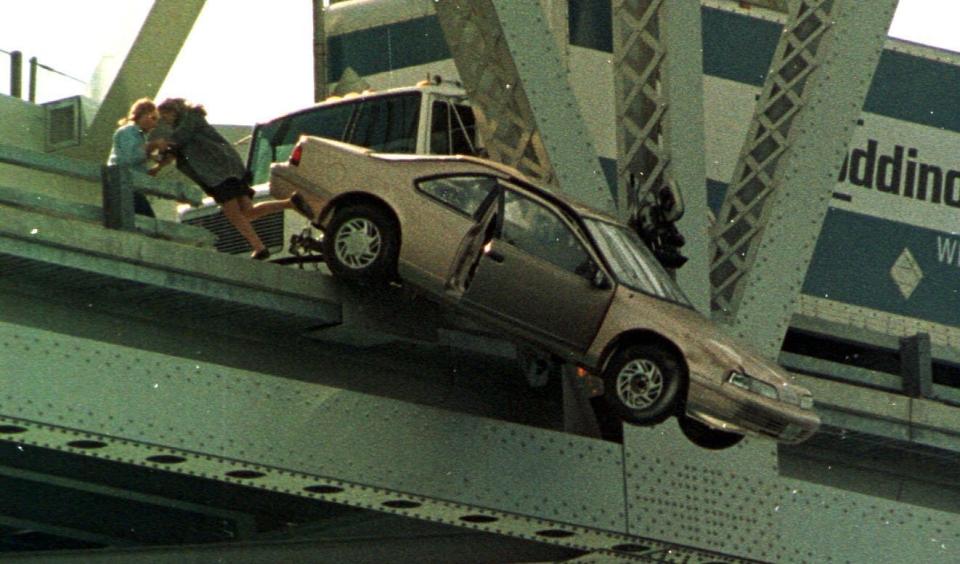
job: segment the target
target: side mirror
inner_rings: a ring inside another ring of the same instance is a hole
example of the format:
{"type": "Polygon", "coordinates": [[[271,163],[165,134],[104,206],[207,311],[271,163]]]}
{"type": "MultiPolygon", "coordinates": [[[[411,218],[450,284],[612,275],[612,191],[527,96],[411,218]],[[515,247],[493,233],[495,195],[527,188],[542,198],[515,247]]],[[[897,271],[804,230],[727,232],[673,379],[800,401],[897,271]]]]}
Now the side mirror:
{"type": "Polygon", "coordinates": [[[574,273],[583,277],[589,281],[593,287],[600,289],[608,289],[611,287],[606,275],[593,260],[588,259],[578,266],[574,273]]]}
{"type": "Polygon", "coordinates": [[[678,187],[672,181],[663,185],[660,189],[657,195],[657,200],[663,219],[668,222],[674,222],[678,220],[683,216],[684,210],[684,206],[682,194],[678,187]]]}

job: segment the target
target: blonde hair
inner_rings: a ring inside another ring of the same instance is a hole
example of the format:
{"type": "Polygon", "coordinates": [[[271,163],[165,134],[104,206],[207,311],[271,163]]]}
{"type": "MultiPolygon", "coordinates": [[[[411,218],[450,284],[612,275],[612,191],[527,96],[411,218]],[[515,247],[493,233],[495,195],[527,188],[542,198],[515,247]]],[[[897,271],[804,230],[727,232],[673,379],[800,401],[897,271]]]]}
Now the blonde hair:
{"type": "Polygon", "coordinates": [[[123,125],[135,122],[145,114],[151,113],[157,110],[156,105],[150,98],[147,97],[136,100],[131,106],[127,115],[118,121],[118,125],[123,125]]]}
{"type": "Polygon", "coordinates": [[[201,104],[194,104],[182,98],[167,98],[157,106],[158,111],[163,112],[172,112],[176,115],[178,120],[181,115],[188,111],[197,111],[202,116],[206,116],[206,110],[201,104]]]}

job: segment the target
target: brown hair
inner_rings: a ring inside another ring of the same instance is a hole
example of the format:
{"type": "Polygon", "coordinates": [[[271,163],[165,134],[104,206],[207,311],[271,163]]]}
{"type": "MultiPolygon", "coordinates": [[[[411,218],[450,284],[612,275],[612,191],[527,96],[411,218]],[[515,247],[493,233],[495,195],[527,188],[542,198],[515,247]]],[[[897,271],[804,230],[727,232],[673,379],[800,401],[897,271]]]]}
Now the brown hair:
{"type": "Polygon", "coordinates": [[[127,115],[118,121],[118,125],[123,125],[134,122],[144,115],[156,111],[158,106],[149,98],[145,97],[135,101],[130,108],[127,115]]]}
{"type": "Polygon", "coordinates": [[[172,112],[176,115],[178,120],[181,115],[188,111],[197,111],[202,116],[206,116],[206,110],[201,104],[194,104],[182,98],[168,98],[161,102],[157,108],[161,112],[172,112]]]}

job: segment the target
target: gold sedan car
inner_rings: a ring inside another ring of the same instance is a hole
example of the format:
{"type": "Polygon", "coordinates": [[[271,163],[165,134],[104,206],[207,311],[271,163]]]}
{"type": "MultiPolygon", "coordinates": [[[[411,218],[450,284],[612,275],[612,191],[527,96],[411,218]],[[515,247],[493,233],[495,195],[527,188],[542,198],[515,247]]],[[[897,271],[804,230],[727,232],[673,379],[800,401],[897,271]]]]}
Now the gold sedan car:
{"type": "Polygon", "coordinates": [[[344,279],[381,281],[397,277],[464,310],[519,340],[532,343],[603,378],[603,398],[611,411],[628,423],[650,425],[676,414],[687,437],[703,447],[722,448],[736,443],[745,434],[758,434],[791,444],[809,438],[820,426],[810,391],[791,383],[784,370],[735,342],[695,309],[667,273],[663,270],[633,231],[612,219],[536,187],[515,169],[479,158],[378,154],[360,147],[317,137],[302,137],[288,162],[273,164],[270,177],[271,195],[282,199],[296,192],[299,207],[324,234],[324,257],[333,275],[344,279]]]}

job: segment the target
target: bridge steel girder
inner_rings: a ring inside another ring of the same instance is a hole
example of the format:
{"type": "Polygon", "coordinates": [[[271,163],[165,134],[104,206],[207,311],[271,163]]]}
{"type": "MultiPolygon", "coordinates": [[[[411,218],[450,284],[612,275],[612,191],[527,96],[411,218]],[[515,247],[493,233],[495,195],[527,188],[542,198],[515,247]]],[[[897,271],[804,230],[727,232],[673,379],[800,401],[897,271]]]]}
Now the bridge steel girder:
{"type": "Polygon", "coordinates": [[[0,440],[271,491],[609,555],[624,554],[638,558],[667,551],[689,557],[691,562],[713,562],[721,555],[707,548],[690,548],[656,539],[627,534],[621,449],[616,445],[563,433],[532,428],[254,372],[0,321],[0,351],[5,369],[0,374],[0,440]]]}
{"type": "Polygon", "coordinates": [[[229,483],[587,551],[595,555],[705,563],[749,559],[780,562],[842,560],[889,562],[949,560],[960,544],[960,516],[778,476],[776,445],[766,440],[748,440],[727,451],[711,451],[691,445],[673,422],[650,428],[626,426],[622,445],[261,374],[216,364],[97,341],[0,321],[0,344],[5,368],[0,375],[0,440],[229,483]]]}
{"type": "Polygon", "coordinates": [[[479,123],[490,158],[514,167],[551,188],[594,208],[614,213],[614,201],[602,171],[596,149],[568,82],[564,58],[548,25],[549,19],[540,2],[517,2],[513,0],[442,0],[435,3],[437,17],[468,95],[484,116],[479,123]]]}
{"type": "Polygon", "coordinates": [[[712,308],[715,316],[731,325],[734,334],[754,343],[768,358],[777,356],[802,285],[839,171],[880,56],[897,1],[862,2],[855,0],[796,0],[770,67],[751,125],[715,226],[711,268],[712,308]]]}
{"type": "Polygon", "coordinates": [[[621,220],[626,220],[634,215],[642,202],[652,196],[652,190],[673,181],[684,194],[686,213],[678,225],[686,238],[685,253],[690,260],[678,274],[678,280],[700,311],[709,311],[708,250],[709,234],[704,145],[703,77],[700,2],[667,2],[663,0],[614,0],[612,7],[613,27],[614,79],[618,154],[617,158],[618,210],[621,220]],[[635,192],[631,193],[631,176],[639,180],[635,192]]]}
{"type": "Polygon", "coordinates": [[[329,81],[328,72],[329,67],[327,49],[327,42],[324,19],[325,11],[324,0],[312,0],[313,32],[313,57],[314,101],[319,102],[326,99],[329,81]]]}
{"type": "Polygon", "coordinates": [[[117,75],[111,84],[80,146],[67,149],[63,153],[90,160],[106,161],[118,119],[126,115],[132,103],[142,97],[155,97],[167,76],[207,0],[155,0],[117,75]]]}

